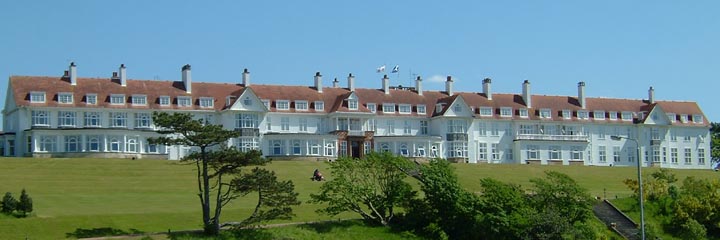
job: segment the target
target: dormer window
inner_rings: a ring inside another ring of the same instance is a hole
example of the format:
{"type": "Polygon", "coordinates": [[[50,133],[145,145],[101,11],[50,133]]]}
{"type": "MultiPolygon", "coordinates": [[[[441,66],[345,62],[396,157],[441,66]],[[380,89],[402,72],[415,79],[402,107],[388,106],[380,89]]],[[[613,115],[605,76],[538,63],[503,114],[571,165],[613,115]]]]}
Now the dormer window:
{"type": "Polygon", "coordinates": [[[96,105],[97,103],[97,94],[87,94],[86,97],[86,104],[91,105],[96,105]]]}
{"type": "Polygon", "coordinates": [[[45,103],[45,92],[30,92],[30,102],[33,103],[45,103]]]}
{"type": "Polygon", "coordinates": [[[276,108],[279,110],[289,110],[289,100],[277,100],[276,103],[276,108]]]}
{"type": "Polygon", "coordinates": [[[348,109],[351,110],[357,110],[358,108],[358,103],[357,99],[348,99],[348,109]]]}
{"type": "Polygon", "coordinates": [[[199,100],[200,107],[203,108],[212,108],[214,105],[214,98],[210,97],[201,97],[199,100]]]}
{"type": "Polygon", "coordinates": [[[459,113],[462,112],[462,108],[460,104],[457,104],[453,105],[453,110],[455,113],[459,113]]]}
{"type": "Polygon", "coordinates": [[[578,110],[577,115],[578,113],[578,118],[581,119],[588,119],[589,117],[589,113],[587,111],[583,110],[578,110]]]}
{"type": "Polygon", "coordinates": [[[482,116],[492,116],[492,110],[494,110],[490,107],[480,107],[479,110],[479,114],[482,116]]]}
{"type": "Polygon", "coordinates": [[[387,103],[383,103],[383,112],[386,113],[394,113],[395,111],[395,105],[393,104],[387,103]]]}
{"type": "Polygon", "coordinates": [[[571,119],[572,117],[572,111],[567,109],[566,109],[562,111],[563,118],[566,119],[571,119]]]}
{"type": "Polygon", "coordinates": [[[180,96],[178,97],[177,98],[177,105],[181,107],[188,107],[192,106],[192,104],[191,97],[187,96],[180,96]]]}
{"type": "Polygon", "coordinates": [[[528,118],[528,109],[519,109],[519,116],[522,118],[528,118]]]}
{"type": "Polygon", "coordinates": [[[134,95],[131,97],[131,101],[132,105],[147,105],[147,100],[146,95],[134,95]]]}
{"type": "Polygon", "coordinates": [[[251,106],[252,104],[252,99],[250,97],[246,96],[243,100],[243,105],[247,106],[251,106]]]}
{"type": "Polygon", "coordinates": [[[264,100],[261,100],[264,106],[268,109],[270,109],[270,100],[266,99],[262,99],[264,100]]]}
{"type": "Polygon", "coordinates": [[[367,103],[367,107],[370,111],[370,112],[374,113],[376,112],[376,108],[377,108],[375,103],[367,103]]]}
{"type": "Polygon", "coordinates": [[[632,114],[633,116],[632,112],[628,112],[626,111],[621,113],[621,117],[623,121],[631,121],[632,119],[632,114]]]}
{"type": "Polygon", "coordinates": [[[110,99],[110,104],[116,105],[120,105],[125,104],[125,95],[121,94],[111,94],[110,99]]]}
{"type": "Polygon", "coordinates": [[[693,115],[693,121],[694,123],[699,124],[703,123],[703,116],[698,114],[694,114],[696,115],[693,115]]]}
{"type": "Polygon", "coordinates": [[[400,114],[410,114],[411,112],[411,105],[409,104],[400,104],[398,108],[400,114]]]}
{"type": "Polygon", "coordinates": [[[669,118],[672,123],[676,122],[677,115],[674,113],[667,113],[667,117],[669,118]]]}
{"type": "Polygon", "coordinates": [[[594,114],[594,119],[599,120],[604,120],[605,118],[605,112],[603,111],[595,111],[594,114]]]}
{"type": "Polygon", "coordinates": [[[58,102],[62,104],[72,104],[73,102],[73,97],[72,93],[59,93],[58,96],[58,102]]]}
{"type": "Polygon", "coordinates": [[[613,111],[612,111],[610,112],[609,113],[609,119],[612,120],[617,120],[617,112],[613,111]]]}
{"type": "Polygon", "coordinates": [[[500,108],[500,113],[501,117],[511,117],[512,115],[512,108],[508,107],[504,107],[500,108]]]}
{"type": "Polygon", "coordinates": [[[688,115],[686,114],[681,114],[681,122],[683,123],[687,123],[688,121],[688,115]]]}
{"type": "Polygon", "coordinates": [[[308,109],[308,101],[302,101],[296,100],[295,103],[295,107],[296,111],[307,111],[308,109]]]}
{"type": "Polygon", "coordinates": [[[324,102],[322,101],[315,101],[314,103],[314,107],[316,111],[324,111],[324,102]]]}
{"type": "Polygon", "coordinates": [[[169,106],[170,104],[170,97],[168,96],[160,96],[158,100],[159,101],[159,105],[162,106],[169,106]]]}
{"type": "Polygon", "coordinates": [[[426,106],[424,105],[417,105],[417,110],[416,110],[418,114],[426,114],[426,106]]]}
{"type": "Polygon", "coordinates": [[[548,119],[551,118],[551,109],[540,109],[540,118],[548,119]]]}

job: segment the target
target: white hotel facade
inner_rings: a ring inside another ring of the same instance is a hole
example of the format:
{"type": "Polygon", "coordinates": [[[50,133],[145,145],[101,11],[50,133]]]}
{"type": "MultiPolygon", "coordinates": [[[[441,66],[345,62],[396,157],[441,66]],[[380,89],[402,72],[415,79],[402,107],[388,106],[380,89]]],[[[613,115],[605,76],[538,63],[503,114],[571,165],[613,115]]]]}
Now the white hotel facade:
{"type": "Polygon", "coordinates": [[[360,157],[371,151],[386,151],[409,157],[425,158],[438,157],[458,162],[481,163],[634,166],[638,160],[645,166],[704,169],[710,168],[710,144],[709,121],[695,102],[656,100],[651,86],[646,100],[585,97],[585,82],[578,83],[578,96],[556,96],[532,95],[530,81],[522,82],[522,92],[518,94],[492,93],[490,79],[482,80],[482,92],[458,92],[453,89],[453,79],[448,75],[445,91],[426,91],[419,76],[414,87],[391,86],[387,76],[379,80],[383,87],[379,89],[355,88],[355,77],[350,73],[345,88],[335,79],[330,87],[324,87],[321,73],[315,73],[313,86],[262,85],[251,83],[247,68],[242,75],[242,83],[213,83],[193,82],[190,65],[182,66],[182,81],[129,80],[124,64],[109,78],[79,78],[76,64],[72,63],[62,76],[10,76],[3,113],[3,132],[0,136],[0,152],[1,156],[58,157],[103,157],[179,159],[193,149],[185,146],[160,146],[149,144],[147,138],[157,136],[151,117],[153,111],[190,112],[197,118],[241,132],[241,137],[228,140],[227,145],[246,149],[260,149],[266,157],[277,159],[332,159],[342,156],[360,157]],[[636,154],[637,147],[634,140],[640,144],[639,160],[636,154]]]}

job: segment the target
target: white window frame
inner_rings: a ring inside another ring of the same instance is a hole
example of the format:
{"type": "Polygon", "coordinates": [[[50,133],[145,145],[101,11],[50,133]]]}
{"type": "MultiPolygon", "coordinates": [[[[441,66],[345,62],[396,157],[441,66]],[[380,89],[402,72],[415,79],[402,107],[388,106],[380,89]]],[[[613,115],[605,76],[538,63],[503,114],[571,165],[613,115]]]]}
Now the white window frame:
{"type": "Polygon", "coordinates": [[[290,101],[288,100],[276,100],[276,108],[277,110],[281,110],[286,111],[290,109],[290,101]]]}
{"type": "Polygon", "coordinates": [[[123,128],[127,127],[127,113],[125,112],[111,112],[110,115],[110,127],[117,128],[123,128]]]}
{"type": "Polygon", "coordinates": [[[599,120],[605,120],[605,111],[598,110],[600,111],[594,111],[594,119],[599,120]]]}
{"type": "Polygon", "coordinates": [[[152,118],[150,113],[136,113],[134,114],[135,118],[135,128],[151,128],[152,124],[152,118]]]}
{"type": "Polygon", "coordinates": [[[171,103],[170,96],[159,96],[159,97],[158,101],[160,106],[169,106],[171,103]]]}
{"type": "Polygon", "coordinates": [[[540,159],[539,146],[537,145],[527,145],[527,149],[526,151],[528,160],[538,160],[540,159]]]}
{"type": "Polygon", "coordinates": [[[200,97],[199,99],[199,103],[201,108],[213,108],[214,106],[214,98],[210,97],[200,97]]]}
{"type": "Polygon", "coordinates": [[[578,110],[577,113],[578,119],[586,120],[589,119],[589,112],[585,110],[578,110]]]}
{"type": "Polygon", "coordinates": [[[418,114],[426,114],[426,105],[422,104],[420,104],[416,106],[416,110],[418,114]]]}
{"type": "Polygon", "coordinates": [[[548,159],[551,160],[562,160],[562,154],[561,147],[556,145],[554,146],[549,146],[548,151],[548,159]]]}
{"type": "Polygon", "coordinates": [[[348,109],[351,110],[358,110],[359,105],[359,101],[356,99],[349,99],[347,100],[348,104],[348,109]]]}
{"type": "Polygon", "coordinates": [[[33,103],[45,103],[46,101],[46,97],[45,92],[41,92],[33,91],[34,92],[30,92],[30,102],[33,103]]]}
{"type": "Polygon", "coordinates": [[[100,112],[84,112],[84,125],[87,127],[102,127],[102,116],[100,112]]]}
{"type": "Polygon", "coordinates": [[[426,135],[428,134],[428,130],[429,122],[426,120],[420,120],[420,134],[422,135],[426,135]]]}
{"type": "Polygon", "coordinates": [[[125,95],[123,94],[111,94],[110,97],[110,104],[113,105],[124,105],[125,103],[125,95]]]}
{"type": "Polygon", "coordinates": [[[680,119],[682,123],[687,123],[688,121],[688,115],[686,114],[681,114],[680,117],[681,115],[680,119]]]}
{"type": "Polygon", "coordinates": [[[542,109],[540,109],[540,115],[539,113],[540,118],[546,119],[550,119],[552,117],[551,110],[552,109],[544,108],[542,109]]]}
{"type": "Polygon", "coordinates": [[[72,104],[74,99],[73,94],[68,92],[60,92],[62,93],[58,93],[58,103],[63,104],[72,104]]]}
{"type": "Polygon", "coordinates": [[[617,120],[617,112],[615,111],[610,111],[609,114],[609,119],[612,120],[617,120]]]}
{"type": "Polygon", "coordinates": [[[290,131],[290,117],[281,117],[281,131],[285,132],[290,131]]]}
{"type": "Polygon", "coordinates": [[[500,116],[503,117],[512,117],[512,110],[514,110],[510,107],[501,107],[500,110],[500,116]]]}
{"type": "Polygon", "coordinates": [[[366,104],[367,108],[371,111],[369,112],[375,113],[377,109],[376,104],[374,103],[368,103],[366,104]]]}
{"type": "Polygon", "coordinates": [[[176,96],[177,102],[177,106],[182,107],[190,107],[193,105],[192,102],[192,97],[188,96],[178,96],[177,98],[176,96]]]}
{"type": "Polygon", "coordinates": [[[493,108],[491,107],[480,107],[479,110],[479,115],[482,116],[493,116],[493,108]]]}
{"type": "Polygon", "coordinates": [[[383,103],[383,113],[395,113],[395,104],[389,103],[383,103]],[[392,111],[389,111],[390,110],[392,111]]]}
{"type": "Polygon", "coordinates": [[[703,118],[702,115],[698,114],[694,114],[692,117],[693,119],[693,123],[700,124],[704,123],[703,122],[703,118]]]}
{"type": "Polygon", "coordinates": [[[86,94],[86,104],[89,105],[96,105],[97,103],[97,94],[86,94]]]}
{"type": "Polygon", "coordinates": [[[567,109],[563,110],[562,111],[563,119],[571,119],[572,117],[572,111],[567,109]]]}
{"type": "Polygon", "coordinates": [[[77,124],[77,117],[76,119],[77,114],[76,112],[68,111],[59,111],[58,114],[58,126],[63,127],[75,127],[77,124]]]}
{"type": "Polygon", "coordinates": [[[295,110],[298,111],[308,111],[309,107],[309,105],[308,101],[304,100],[296,100],[295,103],[295,110]]]}
{"type": "Polygon", "coordinates": [[[315,101],[314,104],[314,109],[317,111],[324,111],[324,101],[315,101]]]}
{"type": "Polygon", "coordinates": [[[50,113],[49,111],[41,110],[32,110],[31,115],[32,126],[49,126],[50,124],[50,113]]]}
{"type": "Polygon", "coordinates": [[[412,106],[409,104],[399,104],[398,107],[398,112],[401,114],[410,114],[412,111],[412,106]]]}
{"type": "Polygon", "coordinates": [[[131,98],[131,104],[137,106],[146,106],[147,104],[147,96],[145,95],[132,95],[131,98]]]}
{"type": "Polygon", "coordinates": [[[527,109],[519,109],[519,116],[522,118],[528,118],[529,116],[529,110],[527,109]]]}
{"type": "Polygon", "coordinates": [[[624,111],[621,113],[621,117],[622,121],[632,121],[633,117],[633,113],[632,112],[624,111]]]}

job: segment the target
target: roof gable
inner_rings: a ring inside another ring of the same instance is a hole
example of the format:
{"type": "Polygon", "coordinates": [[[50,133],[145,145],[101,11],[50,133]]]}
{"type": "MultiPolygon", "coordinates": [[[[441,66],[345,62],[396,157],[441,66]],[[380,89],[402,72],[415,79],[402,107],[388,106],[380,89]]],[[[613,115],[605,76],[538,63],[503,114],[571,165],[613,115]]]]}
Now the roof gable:
{"type": "Polygon", "coordinates": [[[240,95],[235,101],[230,108],[230,110],[246,111],[261,112],[267,112],[268,110],[262,102],[262,101],[255,93],[252,89],[252,87],[248,87],[243,89],[242,93],[240,95]]]}
{"type": "Polygon", "coordinates": [[[670,120],[665,112],[660,105],[655,105],[650,111],[645,118],[643,122],[644,124],[653,125],[669,125],[671,124],[670,120]]]}
{"type": "Polygon", "coordinates": [[[473,117],[473,112],[466,102],[462,96],[458,95],[451,103],[445,106],[445,110],[442,116],[451,117],[473,117]]]}

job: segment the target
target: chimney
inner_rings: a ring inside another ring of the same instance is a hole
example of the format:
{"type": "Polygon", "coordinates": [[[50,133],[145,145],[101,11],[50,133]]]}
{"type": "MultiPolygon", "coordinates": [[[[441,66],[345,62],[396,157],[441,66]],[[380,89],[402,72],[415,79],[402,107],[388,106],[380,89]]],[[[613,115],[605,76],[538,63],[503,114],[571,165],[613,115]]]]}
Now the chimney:
{"type": "Polygon", "coordinates": [[[389,87],[389,79],[387,75],[384,75],[383,79],[382,80],[383,90],[386,95],[389,94],[390,94],[389,87]]]}
{"type": "Polygon", "coordinates": [[[587,104],[586,106],[585,89],[585,82],[584,81],[578,82],[578,99],[580,106],[582,109],[586,109],[587,104]]]}
{"type": "Polygon", "coordinates": [[[191,66],[188,64],[187,64],[182,67],[182,80],[185,87],[185,89],[187,93],[191,93],[192,84],[191,73],[191,66]]]}
{"type": "Polygon", "coordinates": [[[70,66],[69,67],[69,78],[71,85],[77,85],[77,68],[74,62],[71,62],[70,66]]]}
{"type": "Polygon", "coordinates": [[[245,68],[242,74],[242,78],[243,86],[246,87],[250,86],[250,74],[247,68],[245,68]]]}
{"type": "Polygon", "coordinates": [[[125,87],[126,85],[127,87],[127,81],[126,70],[126,66],[125,68],[124,64],[121,64],[119,68],[119,77],[121,86],[125,87]]]}
{"type": "Polygon", "coordinates": [[[451,76],[447,76],[446,85],[446,91],[449,96],[452,96],[454,94],[453,91],[453,81],[451,76]]]}
{"type": "Polygon", "coordinates": [[[337,78],[334,78],[333,84],[333,88],[338,88],[339,86],[339,80],[338,82],[337,78]]]}
{"type": "Polygon", "coordinates": [[[349,73],[348,78],[347,76],[348,84],[348,89],[351,91],[355,91],[355,84],[354,86],[355,77],[351,74],[353,73],[349,73]]]}
{"type": "Polygon", "coordinates": [[[527,108],[532,108],[531,100],[530,85],[530,84],[529,80],[525,80],[523,83],[523,94],[522,96],[527,108]]]}
{"type": "Polygon", "coordinates": [[[648,91],[648,102],[651,104],[655,103],[654,98],[654,88],[651,86],[648,91]]]}
{"type": "Polygon", "coordinates": [[[316,90],[320,93],[324,92],[323,91],[322,80],[322,74],[321,76],[320,72],[316,72],[315,77],[314,75],[315,86],[316,90]]]}
{"type": "Polygon", "coordinates": [[[118,73],[119,72],[114,72],[116,71],[112,72],[112,77],[110,78],[114,81],[115,80],[119,80],[118,73]]]}
{"type": "Polygon", "coordinates": [[[488,100],[492,100],[491,82],[491,80],[490,78],[486,78],[482,80],[483,86],[483,92],[488,100]]]}
{"type": "Polygon", "coordinates": [[[416,90],[418,94],[418,95],[422,96],[423,94],[422,84],[422,80],[421,76],[417,76],[416,83],[416,90]]]}

